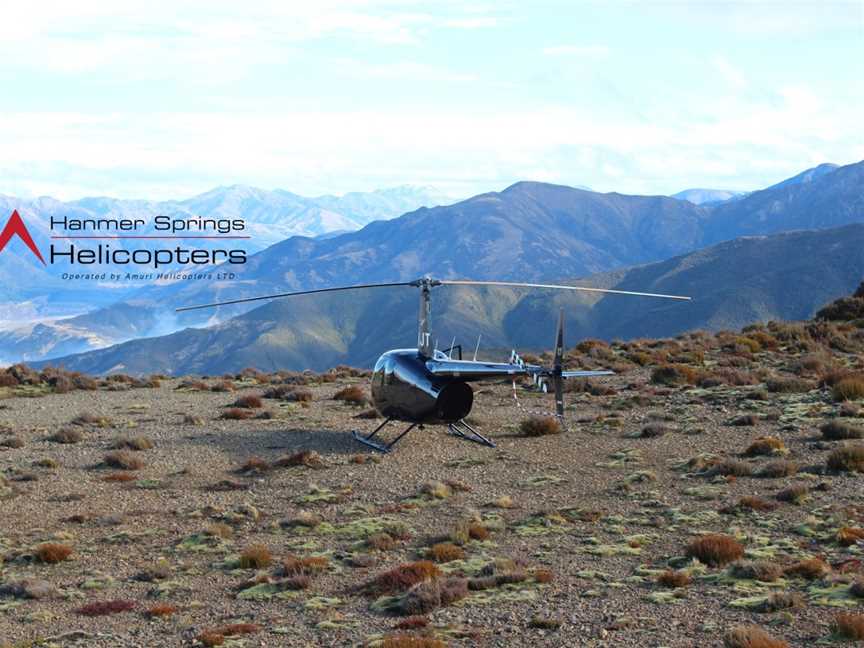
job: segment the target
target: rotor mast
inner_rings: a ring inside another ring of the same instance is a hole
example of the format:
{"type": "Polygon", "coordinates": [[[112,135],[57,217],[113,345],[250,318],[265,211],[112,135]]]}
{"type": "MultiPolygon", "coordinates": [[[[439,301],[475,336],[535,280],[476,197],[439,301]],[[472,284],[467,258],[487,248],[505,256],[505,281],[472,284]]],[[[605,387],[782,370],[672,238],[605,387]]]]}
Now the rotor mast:
{"type": "Polygon", "coordinates": [[[420,296],[418,320],[418,338],[417,342],[418,354],[424,358],[431,358],[433,354],[430,326],[431,310],[431,288],[442,284],[440,280],[435,280],[427,276],[410,283],[412,285],[420,288],[420,296]]]}

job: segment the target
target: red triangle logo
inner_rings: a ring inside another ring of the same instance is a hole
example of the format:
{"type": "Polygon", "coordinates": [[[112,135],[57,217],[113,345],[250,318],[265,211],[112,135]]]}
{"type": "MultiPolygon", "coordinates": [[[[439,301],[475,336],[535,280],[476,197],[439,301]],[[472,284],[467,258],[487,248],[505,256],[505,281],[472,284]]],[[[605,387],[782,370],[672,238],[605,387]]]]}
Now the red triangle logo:
{"type": "Polygon", "coordinates": [[[18,212],[15,209],[0,234],[0,253],[3,250],[13,235],[17,235],[43,264],[46,265],[41,253],[31,237],[29,232],[18,212]]]}

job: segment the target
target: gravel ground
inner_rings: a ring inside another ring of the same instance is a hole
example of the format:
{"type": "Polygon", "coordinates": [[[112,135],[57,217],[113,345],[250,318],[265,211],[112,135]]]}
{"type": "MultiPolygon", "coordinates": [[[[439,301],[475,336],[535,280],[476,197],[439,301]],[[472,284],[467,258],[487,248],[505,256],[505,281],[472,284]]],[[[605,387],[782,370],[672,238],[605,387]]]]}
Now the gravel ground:
{"type": "MultiPolygon", "coordinates": [[[[473,575],[496,559],[515,559],[526,579],[478,593],[429,613],[426,632],[449,645],[512,646],[722,646],[724,632],[739,624],[755,624],[796,646],[810,646],[831,635],[830,621],[841,608],[861,613],[864,602],[850,594],[848,584],[861,574],[861,544],[843,547],[834,540],[839,527],[864,527],[864,477],[859,473],[824,474],[825,459],[837,442],[822,442],[817,426],[839,410],[824,390],[747,399],[759,387],[667,388],[650,384],[650,370],[637,368],[603,382],[614,394],[568,394],[569,431],[529,439],[518,432],[525,414],[514,406],[510,385],[479,385],[471,420],[496,441],[495,450],[462,441],[433,426],[411,432],[389,456],[372,455],[350,438],[351,429],[371,430],[379,421],[354,418],[363,409],[332,400],[335,391],[360,379],[313,385],[310,405],[264,399],[273,419],[219,420],[219,415],[241,394],[261,394],[262,386],[244,379],[231,394],[180,388],[181,380],[166,380],[157,388],[94,391],[0,400],[0,443],[19,438],[23,446],[0,448],[0,468],[7,481],[0,504],[0,579],[0,647],[54,638],[43,646],[195,646],[201,633],[235,623],[256,624],[255,633],[224,638],[227,646],[375,646],[401,619],[378,611],[359,587],[384,570],[425,557],[427,547],[469,519],[491,530],[490,538],[464,543],[465,560],[440,565],[453,574],[473,575]],[[749,558],[763,558],[783,567],[803,558],[821,556],[834,566],[832,573],[814,582],[788,576],[766,583],[732,575],[728,568],[704,566],[685,557],[688,542],[706,531],[738,537],[749,558]],[[682,464],[702,454],[735,459],[758,471],[777,457],[740,457],[753,439],[765,434],[780,438],[801,472],[782,478],[708,476],[682,464]],[[288,555],[328,557],[329,565],[304,591],[279,591],[278,563],[288,555]],[[791,484],[804,484],[810,491],[806,501],[763,512],[719,512],[749,494],[774,503],[776,493],[791,484]],[[139,470],[121,471],[101,465],[118,437],[151,439],[153,448],[126,452],[144,463],[139,470]],[[237,469],[253,457],[269,462],[300,451],[315,451],[322,463],[240,473],[237,469]],[[48,438],[82,412],[109,420],[77,427],[81,442],[63,445],[48,438]],[[760,612],[759,605],[772,591],[799,593],[803,599],[796,609],[760,612]],[[242,569],[236,558],[250,545],[266,545],[274,566],[242,569]],[[691,572],[692,583],[675,591],[656,583],[657,574],[671,565],[691,572]],[[366,546],[364,538],[380,529],[402,529],[408,537],[381,551],[366,546]],[[80,614],[84,604],[111,600],[131,601],[132,609],[101,617],[80,614]],[[73,554],[55,565],[38,561],[35,551],[46,541],[70,546],[73,554]],[[160,602],[177,607],[171,616],[151,619],[146,612],[160,602]],[[287,524],[309,512],[323,523],[312,528],[287,524]],[[746,412],[756,415],[755,426],[728,424],[746,412]],[[27,578],[35,599],[9,589],[27,578]],[[540,583],[537,570],[551,570],[552,582],[540,583]],[[659,436],[638,436],[649,423],[659,436]],[[105,481],[118,473],[132,474],[123,481],[105,481]],[[261,598],[250,599],[257,578],[261,598]]],[[[550,407],[548,396],[521,394],[532,407],[550,407]]]]}

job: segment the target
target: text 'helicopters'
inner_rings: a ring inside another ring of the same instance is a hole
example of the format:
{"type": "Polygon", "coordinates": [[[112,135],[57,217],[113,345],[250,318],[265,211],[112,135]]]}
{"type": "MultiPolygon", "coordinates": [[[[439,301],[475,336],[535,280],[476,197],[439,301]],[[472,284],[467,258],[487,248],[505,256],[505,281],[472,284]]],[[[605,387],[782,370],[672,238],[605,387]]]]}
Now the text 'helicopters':
{"type": "Polygon", "coordinates": [[[546,367],[525,363],[514,350],[508,363],[476,361],[464,359],[452,357],[452,347],[447,354],[433,347],[430,325],[432,289],[441,286],[493,286],[553,289],[684,300],[691,298],[681,296],[573,286],[511,282],[462,280],[439,280],[427,276],[413,281],[358,285],[283,293],[180,308],[176,311],[183,311],[278,298],[350,290],[409,286],[420,289],[417,348],[389,350],[383,353],[376,362],[371,379],[371,392],[374,405],[386,419],[371,433],[364,436],[355,431],[353,435],[356,440],[380,452],[389,452],[397,442],[417,425],[445,423],[453,434],[491,447],[495,444],[464,421],[472,409],[473,393],[470,382],[498,378],[529,376],[545,390],[550,381],[553,387],[556,405],[555,416],[564,421],[563,383],[564,379],[611,375],[613,371],[567,371],[563,370],[564,342],[563,308],[559,314],[555,340],[553,365],[546,367]],[[389,442],[380,443],[373,439],[391,421],[408,422],[409,426],[389,442]]]}

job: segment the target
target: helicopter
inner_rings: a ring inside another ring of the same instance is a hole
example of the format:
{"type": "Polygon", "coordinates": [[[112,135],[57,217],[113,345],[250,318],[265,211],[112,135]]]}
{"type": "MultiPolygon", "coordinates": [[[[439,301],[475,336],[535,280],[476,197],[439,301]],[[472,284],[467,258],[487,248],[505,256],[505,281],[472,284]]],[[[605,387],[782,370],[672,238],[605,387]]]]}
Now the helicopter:
{"type": "Polygon", "coordinates": [[[289,292],[176,308],[177,312],[264,300],[332,292],[379,288],[412,287],[420,290],[417,347],[384,351],[375,364],[371,378],[372,402],[385,420],[366,436],[354,430],[352,434],[357,441],[381,453],[387,453],[412,430],[425,424],[446,424],[450,433],[461,438],[494,448],[494,442],[474,428],[465,420],[471,411],[473,403],[473,390],[469,383],[498,378],[530,377],[537,388],[546,393],[551,382],[556,405],[555,418],[564,421],[564,379],[614,375],[610,370],[564,370],[564,312],[560,309],[555,335],[553,360],[550,367],[527,363],[513,350],[508,362],[486,362],[476,360],[476,348],[473,360],[462,360],[461,347],[453,346],[445,351],[437,349],[431,334],[431,293],[434,288],[445,286],[491,286],[564,290],[682,300],[691,300],[684,296],[565,285],[459,279],[441,279],[425,276],[413,281],[365,284],[289,292]],[[380,443],[375,437],[390,423],[395,421],[409,423],[408,427],[389,441],[380,443]],[[453,358],[454,350],[458,350],[458,358],[453,358]]]}

